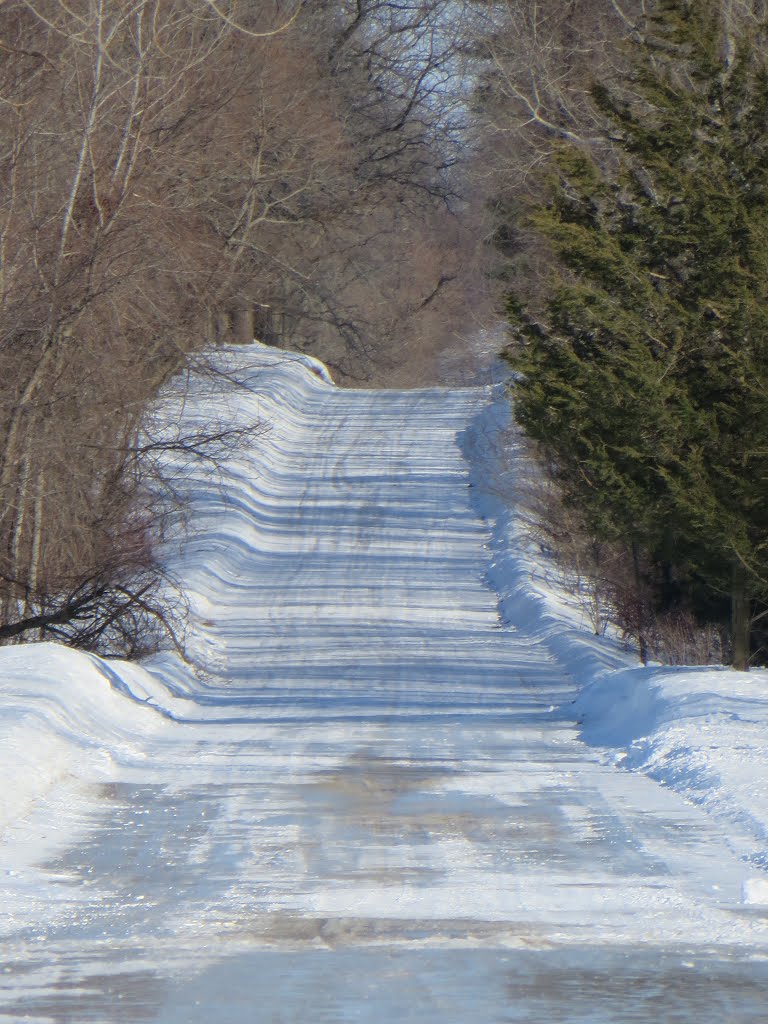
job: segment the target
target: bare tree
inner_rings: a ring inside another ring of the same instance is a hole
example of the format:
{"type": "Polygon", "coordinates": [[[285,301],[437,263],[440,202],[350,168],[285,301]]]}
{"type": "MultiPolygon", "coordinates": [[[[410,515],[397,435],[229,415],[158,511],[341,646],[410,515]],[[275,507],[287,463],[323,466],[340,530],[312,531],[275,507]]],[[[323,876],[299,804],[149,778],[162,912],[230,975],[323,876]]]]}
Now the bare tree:
{"type": "Polygon", "coordinates": [[[334,363],[348,379],[364,380],[410,364],[424,375],[451,333],[448,319],[466,317],[475,297],[467,287],[465,250],[477,240],[468,227],[457,174],[465,143],[461,13],[467,6],[444,0],[277,1],[256,5],[224,0],[8,0],[0,6],[0,164],[4,185],[0,201],[0,438],[0,641],[34,631],[134,650],[149,619],[162,622],[162,580],[153,549],[167,510],[153,498],[142,426],[157,391],[205,341],[250,340],[254,333],[313,351],[334,363]]]}
{"type": "MultiPolygon", "coordinates": [[[[89,0],[72,4],[43,0],[4,4],[0,11],[0,45],[5,53],[0,74],[0,95],[6,114],[0,129],[0,162],[7,185],[0,207],[0,341],[5,373],[0,395],[0,578],[1,638],[84,620],[96,605],[106,608],[108,594],[122,593],[107,616],[114,631],[149,604],[144,576],[158,574],[150,552],[158,524],[137,468],[139,426],[147,404],[192,346],[213,294],[204,232],[189,220],[189,198],[181,198],[177,170],[192,131],[204,132],[219,104],[232,95],[200,95],[196,87],[203,68],[225,59],[233,38],[264,44],[260,34],[247,35],[210,5],[140,0],[125,5],[89,0]]],[[[91,625],[81,635],[96,636],[91,625]]]]}
{"type": "Polygon", "coordinates": [[[451,0],[323,0],[305,6],[307,18],[304,25],[327,79],[330,94],[343,123],[348,152],[346,193],[337,192],[338,208],[333,232],[325,232],[322,250],[307,277],[323,281],[316,295],[302,286],[286,295],[291,343],[309,346],[332,364],[341,379],[366,380],[427,379],[429,362],[435,380],[435,359],[441,347],[449,346],[457,326],[445,327],[451,315],[468,323],[478,291],[464,288],[468,275],[480,237],[468,215],[464,173],[467,154],[468,38],[473,4],[451,0]],[[416,264],[417,251],[430,257],[416,264]]]}

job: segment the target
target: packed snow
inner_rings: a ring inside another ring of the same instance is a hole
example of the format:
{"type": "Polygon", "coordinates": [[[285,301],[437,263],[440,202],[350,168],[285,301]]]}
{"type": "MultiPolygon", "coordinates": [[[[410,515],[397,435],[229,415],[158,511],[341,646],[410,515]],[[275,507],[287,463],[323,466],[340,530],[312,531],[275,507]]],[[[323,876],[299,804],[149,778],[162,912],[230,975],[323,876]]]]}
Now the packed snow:
{"type": "Polygon", "coordinates": [[[510,433],[504,394],[496,386],[407,392],[342,391],[316,360],[255,345],[218,353],[232,384],[203,374],[174,412],[188,424],[222,421],[259,426],[222,467],[185,471],[192,517],[167,554],[190,599],[189,664],[166,652],[138,666],[37,643],[0,650],[0,843],[4,866],[2,934],[7,978],[0,988],[0,1015],[15,1020],[278,1021],[434,1021],[567,1019],[571,1021],[762,1020],[768,981],[768,751],[768,674],[642,666],[615,642],[591,635],[581,614],[525,533],[512,501],[515,476],[527,471],[510,433]]]}

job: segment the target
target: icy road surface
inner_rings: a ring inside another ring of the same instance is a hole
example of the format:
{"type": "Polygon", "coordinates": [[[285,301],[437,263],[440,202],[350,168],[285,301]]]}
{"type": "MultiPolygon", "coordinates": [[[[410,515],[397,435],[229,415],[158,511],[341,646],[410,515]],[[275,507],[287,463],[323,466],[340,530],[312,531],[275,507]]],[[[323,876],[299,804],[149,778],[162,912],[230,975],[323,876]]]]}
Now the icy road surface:
{"type": "MultiPolygon", "coordinates": [[[[483,391],[353,392],[337,390],[302,364],[254,349],[234,356],[251,388],[229,397],[228,414],[272,424],[218,476],[195,482],[195,513],[181,566],[195,607],[193,645],[209,672],[197,680],[169,659],[157,661],[152,674],[45,646],[3,651],[0,716],[6,785],[5,812],[0,1021],[247,1023],[436,1022],[739,1022],[768,1020],[768,915],[742,895],[753,875],[705,813],[653,781],[605,765],[564,715],[574,692],[566,667],[554,663],[523,622],[500,628],[495,595],[487,584],[489,526],[476,515],[464,456],[487,397],[483,391]]],[[[184,415],[206,417],[218,400],[200,394],[184,415]]]]}

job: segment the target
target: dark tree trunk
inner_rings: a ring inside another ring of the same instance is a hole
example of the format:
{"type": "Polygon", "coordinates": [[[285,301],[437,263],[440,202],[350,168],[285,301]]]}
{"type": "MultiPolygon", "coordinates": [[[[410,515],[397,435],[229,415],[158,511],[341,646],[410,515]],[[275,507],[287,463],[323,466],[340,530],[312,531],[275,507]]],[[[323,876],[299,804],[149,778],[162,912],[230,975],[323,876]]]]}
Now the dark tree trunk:
{"type": "Polygon", "coordinates": [[[645,622],[646,616],[643,581],[640,560],[640,548],[638,542],[633,542],[631,547],[636,598],[639,654],[641,661],[644,666],[648,664],[649,653],[645,622]]]}
{"type": "Polygon", "coordinates": [[[732,668],[741,671],[749,671],[750,663],[751,601],[747,586],[746,572],[741,564],[734,566],[731,596],[731,626],[732,668]]]}
{"type": "Polygon", "coordinates": [[[254,312],[252,307],[248,306],[239,306],[233,310],[232,317],[232,341],[236,344],[250,344],[254,339],[254,312]]]}

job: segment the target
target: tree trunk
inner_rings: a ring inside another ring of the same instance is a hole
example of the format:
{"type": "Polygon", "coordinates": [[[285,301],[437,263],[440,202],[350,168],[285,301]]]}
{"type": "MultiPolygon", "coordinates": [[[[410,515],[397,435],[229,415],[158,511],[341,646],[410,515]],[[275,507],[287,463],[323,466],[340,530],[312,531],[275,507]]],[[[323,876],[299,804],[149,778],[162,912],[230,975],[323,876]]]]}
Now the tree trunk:
{"type": "Polygon", "coordinates": [[[216,344],[222,346],[229,346],[232,342],[232,325],[230,317],[228,313],[219,310],[216,314],[216,344]]]}
{"type": "Polygon", "coordinates": [[[232,317],[232,322],[233,342],[237,344],[249,344],[253,342],[254,338],[254,313],[252,307],[241,306],[233,310],[232,317]]]}
{"type": "Polygon", "coordinates": [[[645,624],[645,603],[643,597],[643,584],[640,560],[640,550],[638,542],[632,542],[631,548],[633,565],[637,613],[638,641],[640,658],[643,665],[647,666],[649,652],[645,624]]]}
{"type": "Polygon", "coordinates": [[[747,586],[746,572],[741,564],[734,565],[731,598],[731,624],[732,668],[741,671],[749,671],[750,663],[751,601],[747,586]]]}

